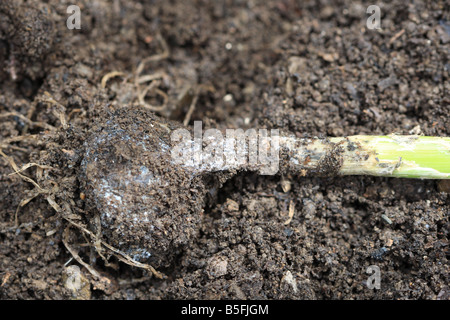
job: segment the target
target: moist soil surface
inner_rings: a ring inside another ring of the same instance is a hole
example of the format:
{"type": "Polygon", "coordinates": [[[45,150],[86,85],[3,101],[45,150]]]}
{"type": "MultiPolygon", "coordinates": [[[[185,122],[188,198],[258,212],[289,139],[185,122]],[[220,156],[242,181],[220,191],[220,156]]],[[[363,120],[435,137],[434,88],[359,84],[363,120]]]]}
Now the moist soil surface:
{"type": "Polygon", "coordinates": [[[299,137],[398,134],[450,135],[449,98],[450,15],[446,1],[379,1],[381,29],[371,29],[366,25],[369,3],[357,1],[105,1],[78,1],[82,29],[68,29],[74,19],[67,3],[58,1],[6,1],[0,2],[0,299],[449,299],[449,234],[450,186],[444,181],[354,176],[301,176],[289,174],[262,175],[249,171],[213,173],[196,180],[158,156],[168,131],[183,124],[192,129],[195,120],[201,120],[204,128],[268,128],[293,133],[299,137]],[[374,270],[379,270],[380,288],[369,288],[367,281],[374,270]],[[117,187],[115,197],[104,193],[105,182],[117,187]],[[150,149],[158,164],[141,154],[150,149]],[[158,129],[148,127],[149,119],[158,119],[158,129]],[[160,186],[143,188],[160,177],[160,186]],[[159,177],[143,174],[149,169],[159,177]]]}

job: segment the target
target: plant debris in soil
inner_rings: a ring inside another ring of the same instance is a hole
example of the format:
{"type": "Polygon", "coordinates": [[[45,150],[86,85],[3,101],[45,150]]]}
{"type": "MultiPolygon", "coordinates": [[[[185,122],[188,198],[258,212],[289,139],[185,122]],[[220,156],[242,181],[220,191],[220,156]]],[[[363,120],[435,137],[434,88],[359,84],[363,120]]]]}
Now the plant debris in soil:
{"type": "Polygon", "coordinates": [[[203,176],[193,182],[189,174],[167,165],[163,156],[157,154],[163,142],[144,138],[155,129],[164,141],[163,127],[190,126],[199,119],[206,128],[276,128],[302,137],[345,136],[359,134],[423,134],[433,136],[450,136],[449,97],[450,15],[446,1],[380,2],[381,30],[367,29],[367,2],[358,1],[161,1],[77,1],[81,15],[81,29],[67,29],[67,3],[54,0],[0,1],[0,299],[449,299],[449,242],[450,189],[447,181],[395,179],[359,176],[345,177],[304,177],[287,173],[263,177],[251,172],[234,172],[203,176]],[[146,193],[141,175],[143,166],[159,172],[171,189],[155,188],[146,193]],[[370,289],[367,285],[369,266],[379,266],[381,289],[370,289]],[[105,180],[117,190],[125,190],[122,207],[102,190],[105,180]],[[161,122],[162,128],[146,128],[148,116],[161,122]],[[148,159],[142,156],[142,147],[154,151],[148,159]],[[136,179],[127,185],[124,176],[136,179]],[[124,127],[131,144],[122,135],[124,127]]]}

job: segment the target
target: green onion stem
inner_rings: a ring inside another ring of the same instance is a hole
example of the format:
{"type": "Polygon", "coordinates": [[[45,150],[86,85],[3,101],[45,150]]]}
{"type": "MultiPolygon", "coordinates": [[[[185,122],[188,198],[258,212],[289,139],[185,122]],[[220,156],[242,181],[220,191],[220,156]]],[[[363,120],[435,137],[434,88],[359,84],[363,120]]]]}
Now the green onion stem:
{"type": "Polygon", "coordinates": [[[288,157],[291,168],[306,175],[309,172],[317,172],[327,158],[332,158],[339,168],[336,173],[340,175],[366,175],[390,177],[429,179],[450,179],[450,137],[412,136],[402,136],[398,135],[378,136],[357,135],[344,138],[312,139],[314,140],[285,138],[284,144],[290,152],[288,157]],[[291,143],[297,144],[294,148],[291,143]]]}

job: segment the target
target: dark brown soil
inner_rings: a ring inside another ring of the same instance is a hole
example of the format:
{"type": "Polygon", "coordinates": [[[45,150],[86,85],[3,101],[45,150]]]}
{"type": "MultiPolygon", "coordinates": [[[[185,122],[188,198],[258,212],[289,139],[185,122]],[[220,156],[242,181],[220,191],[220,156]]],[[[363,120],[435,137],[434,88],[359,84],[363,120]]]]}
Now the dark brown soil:
{"type": "Polygon", "coordinates": [[[261,176],[251,172],[235,172],[206,176],[192,182],[192,176],[166,164],[164,154],[155,162],[162,143],[145,137],[157,135],[165,142],[164,126],[174,128],[184,122],[191,127],[194,120],[202,120],[205,128],[275,128],[302,136],[336,136],[392,133],[449,136],[450,13],[447,1],[380,1],[382,30],[370,30],[366,26],[368,3],[357,1],[141,1],[77,1],[81,11],[81,30],[66,28],[67,6],[59,1],[4,1],[0,4],[0,299],[449,299],[449,236],[450,188],[447,182],[369,177],[303,177],[292,175],[261,176]],[[148,193],[140,182],[125,185],[122,176],[139,177],[139,165],[155,170],[172,189],[152,188],[148,193]],[[121,199],[125,205],[118,210],[100,189],[103,178],[133,197],[121,199]],[[374,265],[380,268],[381,289],[368,289],[366,268],[374,265]],[[148,128],[149,119],[157,119],[148,109],[155,109],[162,128],[148,128]],[[99,213],[107,207],[117,217],[106,223],[99,213]],[[136,146],[141,138],[141,147],[152,152],[147,159],[136,146]],[[10,174],[28,163],[34,164],[19,174],[10,174]],[[143,220],[141,212],[156,203],[151,212],[143,220]],[[75,290],[66,279],[75,279],[81,283],[75,290]],[[129,136],[125,140],[120,130],[125,128],[129,136]]]}

